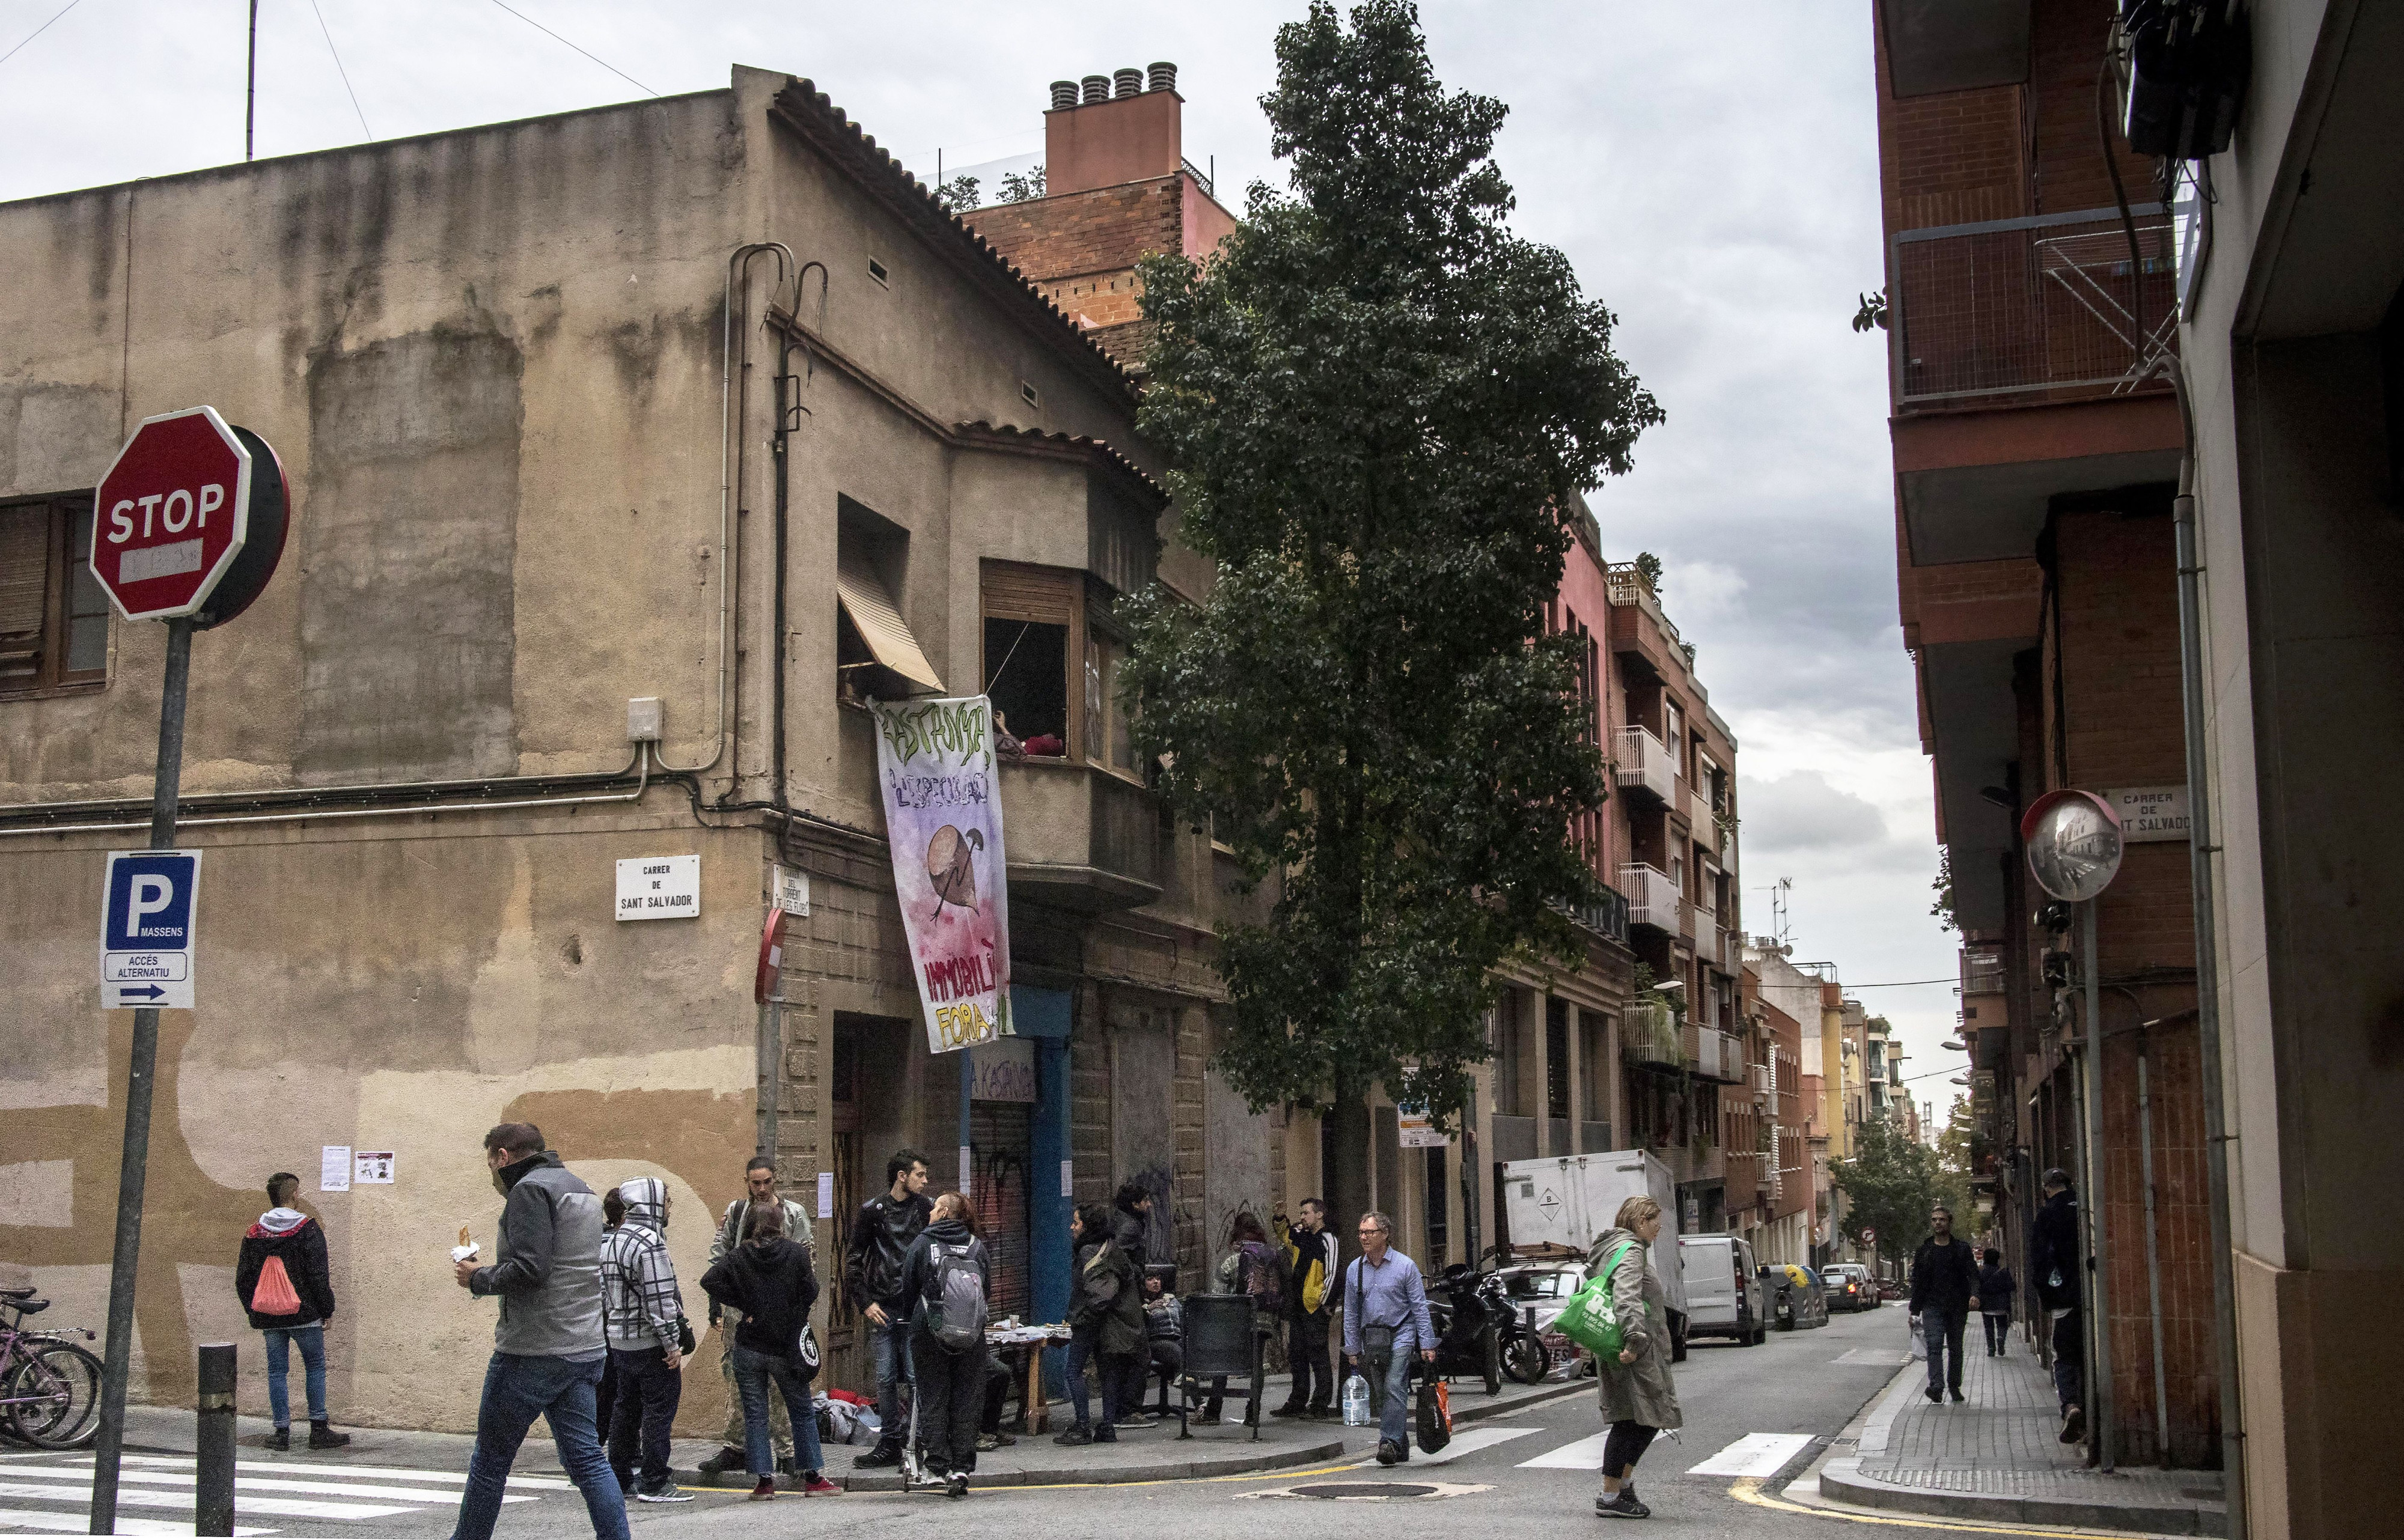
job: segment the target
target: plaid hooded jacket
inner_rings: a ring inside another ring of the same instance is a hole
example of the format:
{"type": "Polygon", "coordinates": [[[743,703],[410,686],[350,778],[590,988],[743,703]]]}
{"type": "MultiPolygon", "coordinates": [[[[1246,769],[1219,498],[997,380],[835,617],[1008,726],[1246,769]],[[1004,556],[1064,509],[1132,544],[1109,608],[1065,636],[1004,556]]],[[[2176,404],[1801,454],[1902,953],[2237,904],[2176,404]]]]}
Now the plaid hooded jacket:
{"type": "Polygon", "coordinates": [[[610,1349],[635,1351],[656,1346],[671,1352],[678,1350],[681,1298],[674,1269],[663,1238],[665,1221],[666,1189],[660,1178],[636,1178],[622,1184],[618,1190],[626,1209],[625,1222],[603,1237],[600,1262],[605,1336],[610,1349]]]}

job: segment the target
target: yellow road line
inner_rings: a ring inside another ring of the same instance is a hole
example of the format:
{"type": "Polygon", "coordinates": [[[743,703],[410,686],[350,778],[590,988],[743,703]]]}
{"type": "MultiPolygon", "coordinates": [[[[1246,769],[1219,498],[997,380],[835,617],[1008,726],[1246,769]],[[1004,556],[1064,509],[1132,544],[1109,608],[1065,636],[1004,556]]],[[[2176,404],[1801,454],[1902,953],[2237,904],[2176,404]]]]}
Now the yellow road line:
{"type": "Polygon", "coordinates": [[[1744,1504],[1781,1512],[1864,1524],[1971,1533],[2020,1536],[2027,1540],[2130,1540],[2129,1533],[2015,1525],[1982,1525],[1928,1518],[1901,1518],[1831,1509],[1793,1503],[1765,1494],[1763,1478],[1740,1478],[1732,1483],[1726,1495],[1744,1504]]]}

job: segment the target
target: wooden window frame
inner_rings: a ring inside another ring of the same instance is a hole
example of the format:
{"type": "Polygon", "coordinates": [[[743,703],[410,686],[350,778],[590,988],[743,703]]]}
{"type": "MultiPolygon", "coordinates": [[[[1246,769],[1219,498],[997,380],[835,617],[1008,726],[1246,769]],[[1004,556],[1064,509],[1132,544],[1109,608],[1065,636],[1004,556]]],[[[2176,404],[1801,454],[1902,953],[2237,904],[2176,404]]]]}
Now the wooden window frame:
{"type": "Polygon", "coordinates": [[[1079,570],[985,559],[980,567],[979,650],[979,689],[988,687],[997,659],[983,657],[984,623],[997,618],[1066,627],[1063,687],[1066,692],[1066,754],[1058,759],[1036,756],[1033,762],[1080,764],[1086,761],[1083,674],[1087,624],[1084,589],[1086,575],[1079,570]]]}
{"type": "Polygon", "coordinates": [[[0,682],[0,700],[27,700],[95,692],[107,687],[113,645],[113,611],[105,599],[99,614],[104,627],[103,662],[94,669],[68,670],[65,662],[71,641],[71,598],[77,558],[73,548],[76,520],[91,510],[89,493],[7,500],[0,504],[0,511],[12,512],[39,507],[47,512],[39,659],[35,674],[29,680],[0,682]]]}

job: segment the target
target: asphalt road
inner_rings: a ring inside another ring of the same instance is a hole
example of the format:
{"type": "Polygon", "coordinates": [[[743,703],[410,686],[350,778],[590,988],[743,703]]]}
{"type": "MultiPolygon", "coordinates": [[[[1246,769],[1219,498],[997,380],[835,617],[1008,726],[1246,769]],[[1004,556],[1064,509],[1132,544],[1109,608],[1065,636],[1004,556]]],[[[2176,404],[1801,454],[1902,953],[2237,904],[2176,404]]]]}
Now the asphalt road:
{"type": "MultiPolygon", "coordinates": [[[[1593,1516],[1602,1428],[1593,1394],[1586,1392],[1463,1429],[1451,1450],[1388,1469],[1368,1461],[1375,1435],[1352,1429],[1356,1453],[1302,1471],[1142,1485],[990,1489],[956,1503],[935,1494],[860,1494],[754,1504],[736,1491],[700,1491],[690,1505],[629,1506],[636,1540],[700,1540],[737,1522],[749,1533],[859,1537],[967,1534],[1143,1540],[1155,1533],[1189,1540],[1253,1540],[1269,1532],[1378,1538],[1417,1530],[1498,1540],[1537,1533],[1533,1526],[1622,1527],[1593,1516]],[[1296,1489],[1337,1490],[1341,1496],[1297,1494],[1296,1489]]],[[[1698,1341],[1676,1376],[1686,1425],[1678,1440],[1659,1439],[1638,1470],[1638,1486],[1657,1527],[1707,1536],[1768,1536],[1851,1524],[1746,1501],[1738,1474],[1793,1476],[1817,1456],[1901,1367],[1905,1336],[1900,1307],[1891,1306],[1808,1331],[1774,1334],[1759,1348],[1698,1341]],[[1692,1474],[1701,1464],[1723,1465],[1723,1474],[1692,1474]]],[[[261,1464],[243,1470],[244,1533],[338,1540],[442,1540],[454,1519],[458,1472],[390,1468],[270,1469],[261,1464]]],[[[24,1456],[0,1460],[0,1533],[80,1533],[83,1516],[60,1500],[76,1473],[24,1456]]],[[[591,1532],[580,1496],[555,1478],[515,1478],[497,1540],[579,1540],[591,1532]]],[[[120,1533],[190,1533],[189,1463],[153,1458],[146,1466],[129,1458],[126,1491],[150,1505],[125,1506],[120,1533]]],[[[548,1446],[535,1446],[520,1468],[552,1464],[548,1446]]]]}

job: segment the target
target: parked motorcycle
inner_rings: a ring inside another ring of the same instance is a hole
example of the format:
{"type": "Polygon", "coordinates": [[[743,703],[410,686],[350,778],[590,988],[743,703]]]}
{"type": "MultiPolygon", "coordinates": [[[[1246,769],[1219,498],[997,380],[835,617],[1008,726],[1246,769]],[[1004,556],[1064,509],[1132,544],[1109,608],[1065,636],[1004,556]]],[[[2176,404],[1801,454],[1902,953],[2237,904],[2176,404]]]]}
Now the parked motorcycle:
{"type": "Polygon", "coordinates": [[[1503,1324],[1511,1318],[1506,1308],[1499,1318],[1479,1274],[1467,1263],[1449,1265],[1427,1290],[1431,1322],[1437,1338],[1435,1371],[1446,1376],[1479,1377],[1489,1394],[1500,1394],[1505,1360],[1502,1352],[1503,1324]]]}
{"type": "Polygon", "coordinates": [[[1503,1367],[1512,1379],[1528,1385],[1540,1384],[1549,1372],[1554,1357],[1540,1330],[1531,1325],[1530,1310],[1512,1301],[1500,1272],[1490,1272],[1480,1278],[1479,1292],[1498,1325],[1498,1345],[1503,1367]]]}

